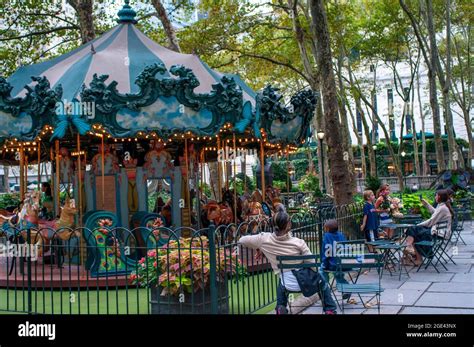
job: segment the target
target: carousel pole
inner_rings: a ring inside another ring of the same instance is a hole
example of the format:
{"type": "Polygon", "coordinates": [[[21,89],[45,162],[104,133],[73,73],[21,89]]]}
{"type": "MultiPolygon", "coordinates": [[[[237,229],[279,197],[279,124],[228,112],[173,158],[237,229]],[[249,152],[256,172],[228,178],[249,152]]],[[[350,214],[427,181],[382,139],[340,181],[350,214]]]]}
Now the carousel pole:
{"type": "Polygon", "coordinates": [[[77,133],[77,137],[78,163],[78,187],[79,191],[78,195],[79,201],[78,200],[79,218],[79,225],[82,225],[82,176],[81,157],[81,153],[80,135],[81,134],[77,133]]]}
{"type": "Polygon", "coordinates": [[[58,215],[60,210],[60,172],[59,151],[59,140],[55,140],[55,149],[56,155],[55,159],[56,161],[56,185],[55,193],[56,209],[55,214],[58,215]]]}
{"type": "Polygon", "coordinates": [[[290,183],[289,166],[290,168],[289,163],[289,152],[288,150],[286,151],[287,157],[287,192],[289,195],[290,189],[290,185],[289,181],[290,183]]]}
{"type": "Polygon", "coordinates": [[[38,142],[38,146],[37,150],[38,154],[37,156],[38,164],[37,162],[38,168],[38,187],[38,191],[41,191],[41,145],[40,147],[41,142],[38,142]]]}
{"type": "Polygon", "coordinates": [[[243,166],[244,182],[244,192],[247,193],[247,183],[246,166],[246,150],[244,150],[244,161],[243,166]]]}
{"type": "Polygon", "coordinates": [[[221,138],[217,137],[217,167],[218,179],[218,183],[217,181],[218,186],[216,198],[219,201],[221,201],[221,178],[222,180],[221,173],[221,169],[219,159],[219,154],[221,149],[220,144],[220,139],[221,138]]]}
{"type": "Polygon", "coordinates": [[[104,136],[105,135],[101,134],[101,169],[102,189],[102,209],[106,208],[105,207],[105,191],[104,187],[105,183],[105,160],[104,155],[105,157],[104,139],[104,136]]]}
{"type": "Polygon", "coordinates": [[[264,166],[264,151],[263,136],[261,140],[260,138],[260,153],[261,171],[261,181],[262,195],[262,199],[264,203],[265,201],[265,185],[264,166]]]}
{"type": "Polygon", "coordinates": [[[25,193],[27,193],[28,181],[28,157],[26,154],[24,157],[24,189],[25,193]]]}
{"type": "Polygon", "coordinates": [[[24,153],[23,144],[20,144],[20,197],[21,201],[23,201],[25,197],[24,186],[24,153]]]}
{"type": "Polygon", "coordinates": [[[185,186],[188,203],[189,221],[191,227],[191,215],[192,211],[191,206],[191,199],[189,185],[189,176],[190,178],[189,171],[189,166],[188,147],[188,140],[189,139],[185,138],[185,155],[186,175],[186,181],[185,179],[186,184],[185,186]]]}
{"type": "Polygon", "coordinates": [[[205,181],[204,177],[205,169],[204,164],[205,166],[205,154],[204,147],[201,151],[200,158],[201,165],[200,166],[201,178],[200,183],[201,187],[199,187],[200,194],[200,198],[202,201],[203,195],[204,185],[205,181]]]}
{"type": "Polygon", "coordinates": [[[237,196],[236,177],[236,172],[237,174],[236,165],[236,153],[237,155],[236,146],[236,140],[235,133],[233,133],[233,147],[234,155],[233,164],[234,192],[234,220],[236,225],[237,223],[237,196]]]}

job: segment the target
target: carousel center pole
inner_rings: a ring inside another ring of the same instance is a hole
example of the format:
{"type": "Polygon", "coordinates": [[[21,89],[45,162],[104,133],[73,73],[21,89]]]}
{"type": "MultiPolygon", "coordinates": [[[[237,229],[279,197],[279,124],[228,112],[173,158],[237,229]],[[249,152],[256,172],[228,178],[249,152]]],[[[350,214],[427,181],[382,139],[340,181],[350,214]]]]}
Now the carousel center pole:
{"type": "Polygon", "coordinates": [[[28,189],[28,156],[26,155],[24,155],[24,188],[25,194],[27,193],[28,189]]]}
{"type": "Polygon", "coordinates": [[[55,140],[55,146],[56,158],[55,156],[56,164],[56,186],[55,193],[56,208],[55,212],[56,216],[59,215],[60,207],[60,162],[59,157],[60,159],[59,148],[59,140],[55,140]]]}
{"type": "Polygon", "coordinates": [[[37,181],[38,187],[38,191],[41,191],[41,145],[40,147],[41,142],[38,142],[38,146],[37,151],[38,155],[37,156],[38,164],[37,162],[38,168],[37,167],[38,172],[38,183],[37,181]]]}
{"type": "Polygon", "coordinates": [[[101,169],[102,189],[102,209],[105,209],[105,191],[104,187],[105,183],[105,161],[104,154],[105,156],[104,140],[104,136],[105,135],[101,134],[101,169]]]}
{"type": "Polygon", "coordinates": [[[237,172],[236,167],[236,153],[237,155],[236,146],[236,140],[235,133],[233,133],[233,147],[234,155],[233,164],[234,192],[234,220],[237,225],[237,195],[236,176],[237,172]]]}
{"type": "Polygon", "coordinates": [[[189,226],[191,226],[191,212],[192,212],[191,205],[191,199],[189,185],[190,177],[189,166],[188,147],[188,140],[189,139],[185,138],[185,157],[186,175],[185,179],[186,185],[185,183],[186,192],[188,203],[189,222],[190,224],[189,226]]]}
{"type": "Polygon", "coordinates": [[[221,174],[221,170],[219,158],[219,154],[221,150],[220,143],[220,139],[221,138],[217,137],[217,166],[218,180],[217,185],[218,183],[217,191],[216,200],[221,201],[221,178],[222,180],[221,174]]]}
{"type": "Polygon", "coordinates": [[[263,136],[261,140],[260,138],[260,153],[261,171],[261,180],[262,198],[263,202],[265,202],[265,184],[264,165],[264,151],[263,136]]]}

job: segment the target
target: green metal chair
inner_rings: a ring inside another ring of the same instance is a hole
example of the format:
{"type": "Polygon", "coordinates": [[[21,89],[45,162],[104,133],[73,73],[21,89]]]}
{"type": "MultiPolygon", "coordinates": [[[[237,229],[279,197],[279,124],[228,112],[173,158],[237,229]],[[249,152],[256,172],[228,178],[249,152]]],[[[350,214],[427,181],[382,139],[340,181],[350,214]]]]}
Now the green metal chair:
{"type": "MultiPolygon", "coordinates": [[[[287,256],[277,256],[276,258],[278,262],[278,268],[282,272],[285,270],[296,270],[306,268],[312,268],[316,271],[319,271],[320,264],[320,256],[317,254],[313,254],[309,255],[287,256]],[[300,261],[304,261],[307,260],[313,260],[310,262],[306,262],[298,264],[290,263],[288,262],[300,261]]],[[[301,293],[301,291],[294,291],[286,290],[287,294],[297,293],[301,293]]],[[[281,276],[281,282],[286,289],[284,280],[284,276],[281,276]]],[[[292,312],[292,306],[289,300],[289,305],[290,311],[289,309],[290,315],[292,312]]],[[[321,302],[324,297],[320,296],[321,302]]]]}
{"type": "MultiPolygon", "coordinates": [[[[437,267],[438,264],[440,264],[444,267],[446,271],[448,270],[442,261],[443,254],[447,254],[446,249],[449,243],[449,239],[442,238],[435,235],[431,241],[420,241],[413,244],[416,246],[421,246],[426,248],[417,248],[418,252],[422,255],[423,259],[421,263],[418,267],[417,272],[424,266],[425,271],[430,265],[433,266],[438,273],[440,272],[437,267]]],[[[436,229],[438,230],[447,229],[447,222],[443,221],[436,224],[436,229]]],[[[452,232],[450,237],[451,239],[453,234],[452,232]]]]}
{"type": "MultiPolygon", "coordinates": [[[[378,313],[380,314],[380,295],[384,290],[381,286],[381,270],[383,266],[382,255],[380,254],[374,254],[364,254],[343,256],[337,257],[337,263],[339,271],[342,271],[349,266],[353,268],[366,269],[376,269],[378,281],[373,283],[365,283],[361,284],[355,283],[348,284],[338,283],[336,286],[338,291],[344,295],[345,293],[354,294],[358,294],[360,298],[362,294],[375,294],[367,302],[371,300],[375,297],[377,298],[378,313]]],[[[344,314],[344,300],[342,300],[342,311],[344,314]]],[[[362,304],[366,305],[361,298],[362,304]]]]}
{"type": "Polygon", "coordinates": [[[466,243],[462,237],[461,233],[464,229],[464,225],[466,209],[462,208],[454,208],[455,215],[454,218],[452,227],[452,231],[454,240],[452,241],[455,246],[457,245],[460,240],[465,246],[467,244],[466,243]]]}
{"type": "MultiPolygon", "coordinates": [[[[332,278],[328,284],[329,284],[332,294],[339,308],[342,309],[337,298],[336,291],[334,287],[334,283],[336,280],[336,275],[338,272],[342,272],[342,276],[348,275],[351,282],[355,284],[357,281],[361,273],[361,268],[355,268],[348,266],[341,269],[337,269],[333,270],[325,269],[323,271],[328,274],[332,274],[332,278]],[[355,278],[351,275],[354,272],[358,272],[355,278]]],[[[348,253],[362,249],[363,249],[365,254],[366,239],[356,239],[352,240],[340,241],[336,243],[336,248],[337,250],[340,244],[348,253]]],[[[345,299],[342,300],[349,300],[349,298],[345,299]]],[[[362,302],[362,298],[360,297],[360,298],[362,302]]]]}

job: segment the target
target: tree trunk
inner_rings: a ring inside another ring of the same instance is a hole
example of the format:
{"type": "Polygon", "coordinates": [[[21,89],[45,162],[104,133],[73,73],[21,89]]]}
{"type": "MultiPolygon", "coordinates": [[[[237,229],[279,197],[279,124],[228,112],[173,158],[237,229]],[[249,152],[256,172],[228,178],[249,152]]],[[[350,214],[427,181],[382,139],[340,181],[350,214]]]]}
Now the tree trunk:
{"type": "Polygon", "coordinates": [[[423,110],[423,106],[421,100],[420,86],[419,75],[419,70],[417,73],[417,96],[419,105],[419,109],[421,122],[421,128],[422,158],[422,176],[427,176],[429,168],[429,166],[427,167],[426,141],[425,132],[425,116],[423,110]]]}
{"type": "Polygon", "coordinates": [[[95,33],[93,15],[93,0],[66,0],[74,9],[76,13],[79,22],[80,30],[81,34],[82,44],[92,41],[96,37],[95,33]]]}
{"type": "Polygon", "coordinates": [[[209,162],[208,164],[210,179],[211,195],[212,199],[217,200],[215,201],[220,201],[220,190],[218,187],[219,178],[218,171],[218,162],[209,162]]]}
{"type": "Polygon", "coordinates": [[[464,108],[463,109],[463,116],[465,123],[465,127],[466,125],[468,139],[469,143],[468,162],[468,167],[471,167],[471,162],[474,158],[474,150],[473,133],[472,124],[471,122],[472,118],[468,110],[464,108]]]}
{"type": "Polygon", "coordinates": [[[413,136],[412,140],[413,142],[414,164],[414,171],[416,176],[419,176],[421,171],[420,168],[419,157],[418,148],[417,137],[416,124],[414,114],[414,89],[412,89],[411,106],[410,114],[412,118],[412,124],[413,136]]]}
{"type": "MultiPolygon", "coordinates": [[[[450,0],[446,0],[446,55],[446,68],[444,76],[443,74],[440,59],[438,54],[437,66],[439,79],[442,86],[443,100],[443,105],[445,112],[446,125],[448,138],[449,165],[451,169],[457,169],[460,165],[462,168],[464,163],[462,157],[458,158],[459,149],[455,140],[453,118],[450,103],[449,92],[451,88],[451,30],[450,7],[450,0]]],[[[438,50],[437,45],[434,49],[438,50]]]]}
{"type": "Polygon", "coordinates": [[[373,148],[372,137],[371,139],[370,132],[367,121],[365,117],[365,113],[362,110],[361,104],[359,98],[356,98],[356,106],[358,110],[361,115],[361,118],[367,143],[367,147],[370,169],[370,176],[375,177],[377,177],[375,152],[373,148]]]}
{"type": "Polygon", "coordinates": [[[10,193],[9,178],[9,166],[7,165],[3,165],[4,176],[3,177],[3,181],[5,192],[10,193]]]}
{"type": "MultiPolygon", "coordinates": [[[[343,56],[343,52],[338,56],[337,65],[337,71],[340,97],[338,98],[338,102],[341,119],[342,128],[341,128],[344,141],[344,150],[347,155],[343,158],[346,160],[348,167],[354,168],[354,158],[352,148],[351,138],[349,128],[346,106],[343,95],[345,95],[344,86],[342,75],[343,56]]],[[[350,177],[351,183],[354,195],[357,191],[355,170],[350,170],[350,177]]]]}
{"type": "Polygon", "coordinates": [[[426,0],[427,10],[426,16],[427,18],[427,25],[430,44],[430,57],[428,77],[429,79],[430,103],[433,111],[433,121],[435,144],[437,161],[438,171],[440,172],[445,170],[445,164],[444,153],[441,135],[441,127],[439,106],[437,97],[436,82],[436,63],[438,59],[438,55],[433,18],[432,0],[426,0]]]}
{"type": "MultiPolygon", "coordinates": [[[[327,194],[329,191],[330,183],[328,177],[328,172],[327,151],[323,141],[323,146],[320,146],[320,140],[316,137],[318,144],[317,149],[318,161],[319,183],[320,189],[322,192],[325,187],[327,194]],[[323,188],[323,182],[326,183],[323,188]],[[320,161],[323,156],[324,160],[320,161]],[[323,161],[325,162],[323,166],[323,161]],[[324,176],[324,181],[322,180],[324,176]]],[[[316,113],[316,127],[317,131],[326,129],[325,128],[324,114],[323,109],[321,101],[317,106],[316,113]]],[[[317,91],[320,93],[322,91],[317,91]]]]}
{"type": "Polygon", "coordinates": [[[325,112],[325,130],[327,142],[329,148],[328,152],[330,167],[329,171],[332,180],[335,200],[336,204],[345,204],[352,203],[352,199],[353,195],[350,183],[350,175],[349,168],[343,158],[344,154],[343,141],[340,129],[336,86],[332,64],[332,56],[330,44],[330,39],[327,20],[323,0],[310,0],[310,6],[314,28],[318,53],[317,60],[320,71],[322,84],[324,108],[325,112]]]}
{"type": "Polygon", "coordinates": [[[367,174],[367,170],[365,158],[365,149],[364,151],[362,136],[359,135],[358,132],[356,125],[356,121],[349,103],[347,99],[344,91],[343,97],[351,118],[353,126],[353,130],[356,135],[357,140],[359,148],[360,148],[361,156],[361,160],[362,178],[365,179],[367,174]]]}
{"type": "Polygon", "coordinates": [[[152,0],[152,4],[157,12],[157,16],[161,22],[169,42],[169,48],[174,51],[180,53],[181,51],[176,34],[175,30],[172,25],[171,21],[169,19],[165,8],[160,0],[152,0]]]}

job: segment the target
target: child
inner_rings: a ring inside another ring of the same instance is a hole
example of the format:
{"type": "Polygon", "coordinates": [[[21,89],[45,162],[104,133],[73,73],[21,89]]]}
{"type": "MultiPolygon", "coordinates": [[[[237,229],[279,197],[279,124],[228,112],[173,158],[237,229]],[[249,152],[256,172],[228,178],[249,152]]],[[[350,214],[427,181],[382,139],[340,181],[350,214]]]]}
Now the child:
{"type": "MultiPolygon", "coordinates": [[[[377,211],[373,203],[374,203],[375,197],[374,193],[370,190],[365,190],[363,195],[365,202],[363,209],[363,219],[362,224],[360,229],[364,232],[367,241],[372,242],[378,239],[378,231],[377,233],[378,225],[378,220],[377,211]]],[[[371,250],[371,247],[369,247],[369,250],[371,250]]]]}
{"type": "Polygon", "coordinates": [[[380,225],[384,230],[386,234],[387,238],[391,239],[393,237],[394,231],[393,229],[385,227],[386,225],[393,224],[393,220],[391,218],[390,211],[391,213],[390,207],[391,203],[390,190],[390,186],[387,184],[383,184],[377,192],[377,199],[374,204],[377,213],[379,213],[380,225]]]}
{"type": "MultiPolygon", "coordinates": [[[[338,225],[336,220],[330,218],[324,225],[324,229],[325,233],[323,237],[322,253],[321,262],[321,271],[323,276],[327,283],[329,283],[329,276],[328,271],[334,272],[334,276],[337,283],[341,283],[348,284],[347,280],[344,278],[344,274],[336,272],[337,268],[336,256],[337,254],[337,242],[346,241],[346,237],[342,232],[338,230],[338,225]]],[[[348,293],[342,297],[346,300],[350,298],[350,294],[348,293]]]]}

